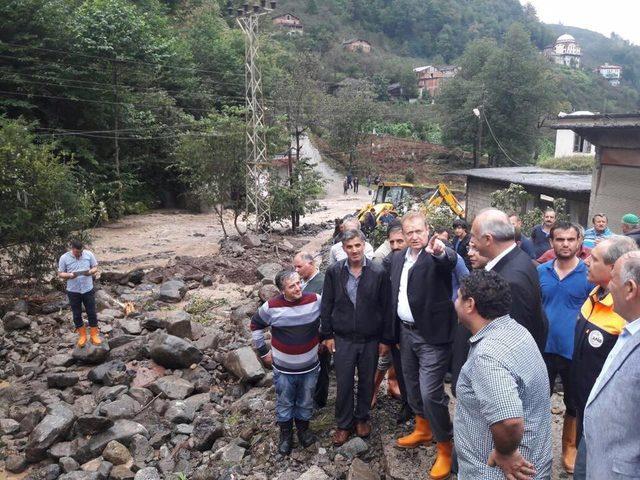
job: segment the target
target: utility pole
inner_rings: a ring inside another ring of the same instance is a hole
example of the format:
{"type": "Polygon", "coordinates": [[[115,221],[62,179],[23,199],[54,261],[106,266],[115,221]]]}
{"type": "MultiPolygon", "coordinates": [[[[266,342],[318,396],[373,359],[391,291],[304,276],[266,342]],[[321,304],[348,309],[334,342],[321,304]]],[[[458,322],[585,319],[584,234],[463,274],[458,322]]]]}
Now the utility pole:
{"type": "Polygon", "coordinates": [[[483,117],[482,119],[483,111],[483,105],[481,105],[477,108],[473,108],[473,112],[477,119],[477,137],[474,143],[474,168],[478,168],[480,165],[480,159],[482,156],[482,145],[483,123],[483,117]]]}
{"type": "MultiPolygon", "coordinates": [[[[246,186],[247,210],[255,213],[254,231],[259,232],[269,231],[271,222],[270,207],[268,195],[268,162],[265,131],[265,121],[264,106],[262,102],[262,88],[261,73],[258,63],[259,50],[258,35],[259,18],[269,13],[275,9],[276,1],[270,1],[270,9],[266,5],[266,0],[261,0],[260,4],[254,4],[251,8],[246,1],[241,8],[237,9],[237,22],[245,36],[245,97],[247,126],[246,135],[246,165],[247,169],[246,186]]],[[[227,5],[228,14],[233,15],[233,7],[230,0],[227,5]]]]}

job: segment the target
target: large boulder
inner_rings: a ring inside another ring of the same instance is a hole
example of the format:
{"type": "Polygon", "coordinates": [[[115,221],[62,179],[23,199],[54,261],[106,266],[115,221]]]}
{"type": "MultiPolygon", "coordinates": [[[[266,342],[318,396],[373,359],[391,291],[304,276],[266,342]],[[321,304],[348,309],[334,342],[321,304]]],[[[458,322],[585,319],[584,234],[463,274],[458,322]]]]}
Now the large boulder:
{"type": "Polygon", "coordinates": [[[263,286],[259,289],[258,294],[259,298],[264,302],[280,294],[280,292],[276,286],[272,284],[268,284],[263,286]]]}
{"type": "Polygon", "coordinates": [[[171,375],[159,378],[149,387],[156,395],[162,393],[168,398],[174,400],[183,400],[192,393],[194,389],[194,385],[190,382],[182,378],[171,375]]]}
{"type": "Polygon", "coordinates": [[[247,346],[232,351],[227,354],[223,362],[226,369],[232,373],[242,381],[254,382],[259,380],[264,376],[266,372],[257,357],[253,349],[247,346]]]}
{"type": "Polygon", "coordinates": [[[136,422],[129,420],[122,419],[116,421],[112,427],[105,431],[92,436],[86,445],[78,452],[76,460],[82,463],[87,461],[100,455],[106,446],[110,441],[115,440],[125,444],[135,435],[141,435],[148,437],[149,433],[144,426],[136,422]]]}
{"type": "Polygon", "coordinates": [[[158,294],[161,301],[172,303],[176,303],[181,301],[185,294],[188,288],[184,281],[177,279],[173,279],[163,283],[160,287],[158,294]]]}
{"type": "Polygon", "coordinates": [[[120,360],[124,362],[128,362],[134,360],[142,360],[149,356],[148,345],[148,337],[144,336],[139,336],[134,340],[126,343],[116,348],[112,348],[108,355],[109,360],[120,360]]]}
{"type": "Polygon", "coordinates": [[[262,284],[274,284],[276,274],[284,268],[278,263],[265,263],[258,266],[257,271],[259,279],[262,280],[262,284]]]}
{"type": "Polygon", "coordinates": [[[102,453],[102,457],[107,461],[115,465],[122,465],[127,463],[132,460],[132,455],[126,447],[116,440],[111,440],[106,446],[102,453]]]}
{"type": "Polygon", "coordinates": [[[97,366],[89,371],[88,375],[88,379],[93,382],[99,384],[103,384],[109,386],[125,383],[126,373],[127,369],[125,363],[120,360],[113,360],[97,366]]]}
{"type": "Polygon", "coordinates": [[[104,362],[108,355],[110,350],[108,342],[103,338],[101,345],[94,345],[89,341],[82,347],[75,346],[72,355],[76,362],[82,364],[98,364],[104,362]]]}
{"type": "Polygon", "coordinates": [[[106,309],[121,310],[123,307],[123,305],[106,292],[104,289],[100,289],[95,292],[96,307],[97,311],[101,311],[106,309]]]}
{"type": "Polygon", "coordinates": [[[358,458],[355,458],[352,463],[348,472],[347,476],[347,480],[380,480],[380,475],[372,470],[367,464],[358,458]]]}
{"type": "Polygon", "coordinates": [[[260,239],[256,234],[250,233],[249,232],[242,236],[242,244],[247,248],[255,248],[259,247],[263,244],[262,243],[260,239]]]}
{"type": "Polygon", "coordinates": [[[100,408],[100,413],[113,420],[133,418],[141,408],[140,404],[129,396],[124,394],[123,396],[107,404],[102,405],[100,408]]]}
{"type": "Polygon", "coordinates": [[[193,340],[193,336],[191,320],[191,315],[183,310],[179,310],[168,313],[163,322],[165,330],[170,334],[178,337],[193,340]]]}
{"type": "Polygon", "coordinates": [[[198,364],[202,359],[203,354],[188,340],[171,335],[163,334],[159,334],[153,341],[150,350],[150,357],[157,363],[165,367],[174,369],[179,368],[187,368],[194,364],[198,364]]]}
{"type": "Polygon", "coordinates": [[[83,435],[90,435],[104,431],[110,428],[114,425],[113,419],[91,414],[78,417],[75,428],[83,435]]]}
{"type": "Polygon", "coordinates": [[[47,449],[57,440],[66,435],[71,428],[74,422],[76,417],[72,410],[67,406],[61,403],[51,405],[48,413],[30,434],[25,450],[26,458],[29,462],[35,462],[41,460],[45,457],[47,449]]]}
{"type": "Polygon", "coordinates": [[[51,373],[47,375],[47,383],[49,388],[59,388],[63,389],[74,385],[78,383],[79,377],[77,373],[73,372],[61,372],[57,373],[51,373]]]}
{"type": "Polygon", "coordinates": [[[153,467],[147,467],[141,469],[137,471],[135,475],[134,480],[161,480],[161,477],[157,469],[153,467]]]}
{"type": "Polygon", "coordinates": [[[5,331],[12,331],[17,330],[29,328],[31,321],[28,316],[20,312],[10,311],[5,314],[2,320],[5,331]]]}
{"type": "Polygon", "coordinates": [[[224,428],[222,424],[213,418],[207,415],[203,415],[196,418],[193,424],[194,429],[191,435],[191,441],[193,444],[193,448],[200,451],[206,451],[211,449],[215,440],[222,437],[224,434],[224,428]]]}

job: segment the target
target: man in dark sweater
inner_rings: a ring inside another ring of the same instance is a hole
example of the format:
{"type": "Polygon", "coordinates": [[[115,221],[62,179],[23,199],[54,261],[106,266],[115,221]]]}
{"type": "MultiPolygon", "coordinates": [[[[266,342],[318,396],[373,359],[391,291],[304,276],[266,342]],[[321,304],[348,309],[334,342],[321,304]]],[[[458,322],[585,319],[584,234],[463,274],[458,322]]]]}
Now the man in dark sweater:
{"type": "Polygon", "coordinates": [[[305,448],[314,443],[316,439],[309,430],[309,421],[313,412],[313,396],[319,372],[318,347],[319,342],[318,331],[320,308],[320,297],[314,293],[302,293],[299,274],[290,270],[283,270],[276,275],[275,282],[282,294],[267,301],[258,310],[251,320],[251,328],[254,345],[265,364],[273,367],[273,378],[276,394],[276,411],[277,421],[280,427],[280,437],[278,449],[281,454],[287,455],[291,452],[293,444],[293,427],[294,419],[300,444],[305,448]],[[265,341],[264,331],[271,327],[271,350],[265,341]]]}
{"type": "Polygon", "coordinates": [[[337,388],[335,413],[337,424],[332,440],[335,445],[342,445],[347,441],[354,426],[357,436],[366,437],[371,433],[370,408],[374,387],[374,381],[379,349],[383,355],[389,351],[387,345],[393,344],[388,313],[390,290],[389,278],[382,265],[367,260],[364,254],[365,236],[358,230],[349,230],[342,235],[342,246],[348,257],[331,266],[326,272],[321,305],[321,335],[327,348],[334,354],[337,388]],[[354,411],[354,377],[357,371],[358,376],[357,397],[354,411]]]}

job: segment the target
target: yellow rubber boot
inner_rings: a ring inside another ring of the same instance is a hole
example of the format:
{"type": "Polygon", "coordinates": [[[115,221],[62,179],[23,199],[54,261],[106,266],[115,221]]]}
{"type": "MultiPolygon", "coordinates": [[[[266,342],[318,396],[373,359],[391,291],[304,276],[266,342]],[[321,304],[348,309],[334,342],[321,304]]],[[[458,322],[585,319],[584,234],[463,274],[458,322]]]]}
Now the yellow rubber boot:
{"type": "Polygon", "coordinates": [[[416,414],[414,431],[408,435],[397,439],[396,445],[401,448],[415,448],[421,445],[430,443],[432,441],[433,437],[428,420],[416,414]]]}
{"type": "Polygon", "coordinates": [[[102,342],[100,338],[99,337],[99,329],[96,327],[91,327],[90,330],[90,335],[91,343],[95,345],[100,345],[102,342]]]}
{"type": "Polygon", "coordinates": [[[447,478],[451,475],[452,459],[452,454],[453,444],[450,440],[449,442],[439,442],[436,444],[437,454],[435,461],[430,472],[430,480],[442,480],[447,478]]]}
{"type": "Polygon", "coordinates": [[[576,431],[577,426],[576,423],[576,417],[565,415],[563,424],[562,445],[562,461],[563,467],[567,473],[573,474],[574,470],[577,453],[576,436],[577,432],[576,431]]]}
{"type": "Polygon", "coordinates": [[[76,329],[77,333],[78,333],[79,337],[77,341],[77,346],[81,348],[86,344],[87,340],[87,334],[86,327],[84,326],[76,329]]]}

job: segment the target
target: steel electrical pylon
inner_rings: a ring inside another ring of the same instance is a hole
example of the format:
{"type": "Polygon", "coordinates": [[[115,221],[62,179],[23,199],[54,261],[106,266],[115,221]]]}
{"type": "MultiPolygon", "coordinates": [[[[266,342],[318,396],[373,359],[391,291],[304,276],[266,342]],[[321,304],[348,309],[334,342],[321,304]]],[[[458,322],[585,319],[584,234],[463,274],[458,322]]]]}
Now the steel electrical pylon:
{"type": "Polygon", "coordinates": [[[255,221],[254,228],[256,232],[265,232],[269,230],[271,222],[270,205],[268,195],[268,162],[265,129],[265,118],[262,93],[261,71],[257,63],[259,50],[258,37],[258,31],[259,17],[269,12],[271,10],[262,10],[258,12],[248,12],[236,19],[245,36],[245,100],[247,112],[246,147],[246,187],[247,209],[249,213],[255,213],[255,221]]]}

